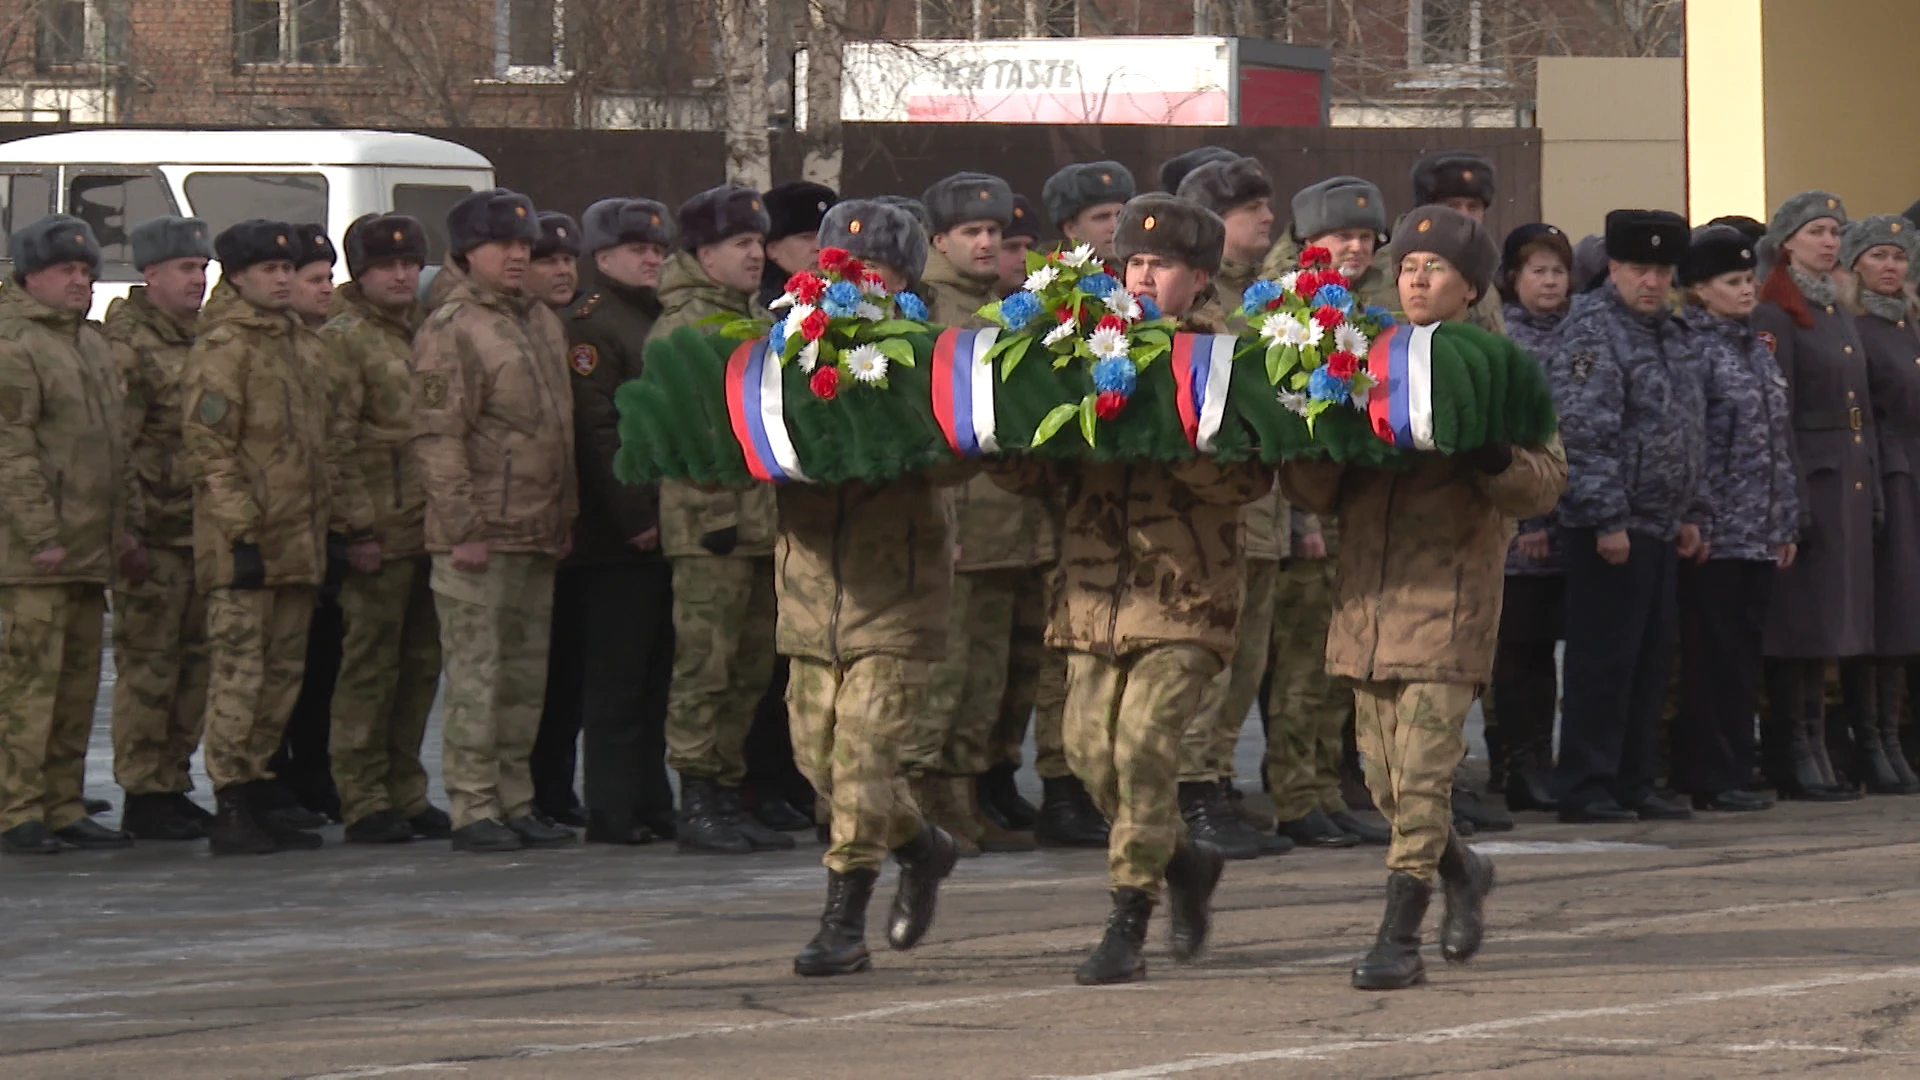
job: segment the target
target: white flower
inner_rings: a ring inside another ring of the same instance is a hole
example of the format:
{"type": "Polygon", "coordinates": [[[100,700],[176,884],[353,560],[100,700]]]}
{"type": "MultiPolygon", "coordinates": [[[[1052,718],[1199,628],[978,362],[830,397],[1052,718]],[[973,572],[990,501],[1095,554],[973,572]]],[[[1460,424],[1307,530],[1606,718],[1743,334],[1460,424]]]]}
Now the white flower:
{"type": "Polygon", "coordinates": [[[769,310],[779,310],[791,306],[796,303],[796,298],[792,292],[786,292],[768,305],[769,310]]]}
{"type": "Polygon", "coordinates": [[[1351,323],[1343,322],[1334,330],[1335,351],[1349,352],[1357,357],[1365,357],[1369,347],[1367,336],[1351,323]]]}
{"type": "Polygon", "coordinates": [[[876,346],[869,344],[857,346],[847,353],[844,359],[848,370],[859,381],[870,384],[877,383],[885,378],[888,370],[888,359],[876,346]]]}
{"type": "Polygon", "coordinates": [[[1114,289],[1103,300],[1104,305],[1114,314],[1129,322],[1139,319],[1142,313],[1142,308],[1134,294],[1124,289],[1114,289]]]}
{"type": "Polygon", "coordinates": [[[1305,340],[1301,344],[1312,347],[1319,347],[1325,336],[1325,330],[1317,321],[1310,319],[1303,324],[1306,334],[1305,340]]]}
{"type": "Polygon", "coordinates": [[[1305,416],[1310,397],[1304,393],[1289,391],[1279,391],[1278,398],[1281,405],[1290,411],[1298,415],[1305,416]]]}
{"type": "Polygon", "coordinates": [[[1294,293],[1296,284],[1302,272],[1297,269],[1284,274],[1278,279],[1278,283],[1283,292],[1289,294],[1294,293]]]}
{"type": "Polygon", "coordinates": [[[817,365],[819,350],[819,342],[815,340],[807,343],[797,355],[796,359],[804,373],[812,373],[817,365]]]}
{"type": "Polygon", "coordinates": [[[817,309],[814,305],[796,302],[792,306],[786,321],[790,332],[797,332],[802,323],[817,309]]]}
{"type": "Polygon", "coordinates": [[[884,311],[874,303],[863,301],[855,307],[854,312],[855,316],[865,320],[877,322],[884,318],[884,311]]]}
{"type": "Polygon", "coordinates": [[[1062,254],[1059,261],[1064,265],[1076,269],[1087,265],[1094,260],[1094,250],[1091,245],[1082,243],[1070,251],[1062,254]]]}
{"type": "Polygon", "coordinates": [[[1109,327],[1095,330],[1086,341],[1096,358],[1103,359],[1128,356],[1130,344],[1124,330],[1109,327]]]}
{"type": "Polygon", "coordinates": [[[888,295],[888,291],[883,281],[876,275],[865,279],[862,284],[863,291],[869,296],[883,299],[888,295]]]}
{"type": "Polygon", "coordinates": [[[1056,327],[1043,337],[1043,345],[1052,346],[1073,336],[1077,331],[1077,323],[1073,319],[1059,323],[1056,327]]]}
{"type": "Polygon", "coordinates": [[[1260,336],[1268,341],[1283,344],[1296,344],[1294,339],[1297,332],[1303,332],[1298,318],[1287,312],[1274,312],[1261,323],[1260,336]]]}
{"type": "Polygon", "coordinates": [[[1350,389],[1350,404],[1358,411],[1364,412],[1368,410],[1370,396],[1373,389],[1371,386],[1363,387],[1356,383],[1350,389]]]}
{"type": "Polygon", "coordinates": [[[1042,292],[1059,279],[1059,268],[1049,264],[1042,266],[1028,275],[1023,286],[1025,290],[1036,293],[1042,292]]]}

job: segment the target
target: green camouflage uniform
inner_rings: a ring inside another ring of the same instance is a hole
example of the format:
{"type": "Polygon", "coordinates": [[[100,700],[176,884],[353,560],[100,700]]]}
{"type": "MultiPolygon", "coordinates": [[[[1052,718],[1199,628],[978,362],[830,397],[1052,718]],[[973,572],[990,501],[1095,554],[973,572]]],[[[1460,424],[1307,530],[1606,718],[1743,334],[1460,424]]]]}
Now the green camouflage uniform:
{"type": "Polygon", "coordinates": [[[118,538],[139,515],[132,499],[122,439],[120,379],[104,336],[81,313],[57,311],[31,298],[22,287],[0,289],[0,514],[0,614],[5,636],[0,642],[0,832],[37,820],[57,831],[87,816],[81,801],[85,758],[100,670],[105,588],[116,576],[118,538]],[[58,545],[66,550],[65,562],[50,574],[31,564],[32,554],[58,545]]]}
{"type": "Polygon", "coordinates": [[[1230,322],[1230,328],[1236,332],[1245,332],[1244,318],[1240,314],[1245,290],[1260,276],[1261,268],[1258,264],[1246,264],[1226,261],[1212,280],[1215,297],[1224,315],[1230,322]]]}
{"type": "Polygon", "coordinates": [[[409,818],[426,810],[428,778],[419,754],[441,669],[439,629],[429,582],[424,533],[425,496],[410,444],[413,432],[412,334],[417,325],[417,310],[389,311],[368,301],[354,282],[334,291],[333,316],[320,332],[329,352],[340,481],[334,514],[339,530],[349,537],[369,537],[380,544],[382,567],[373,573],[348,572],[339,597],[345,624],[341,669],[332,698],[329,756],[345,819],[350,823],[387,809],[409,818]]]}
{"type": "Polygon", "coordinates": [[[453,276],[413,341],[414,451],[425,489],[425,532],[446,677],[443,777],[456,830],[486,819],[512,820],[528,814],[534,796],[529,763],[544,701],[555,572],[579,506],[565,332],[557,316],[543,302],[491,292],[451,265],[439,277],[453,276]],[[454,569],[449,553],[456,545],[479,540],[488,545],[488,565],[478,572],[454,569]]]}
{"type": "MultiPolygon", "coordinates": [[[[773,554],[777,512],[774,489],[766,484],[744,490],[704,491],[684,483],[668,481],[660,488],[660,523],[663,551],[672,563],[675,655],[666,725],[669,765],[679,772],[734,787],[744,779],[744,743],[756,706],[770,684],[776,658],[773,645],[775,612],[773,554]],[[717,555],[700,545],[701,536],[730,527],[737,531],[736,546],[727,555],[717,555]]],[[[663,311],[646,338],[650,343],[716,314],[765,317],[751,294],[719,286],[704,273],[692,252],[680,252],[667,261],[657,293],[663,311]]]]}
{"type": "Polygon", "coordinates": [[[190,757],[200,743],[209,674],[204,601],[195,584],[192,547],[193,487],[182,459],[182,372],[194,339],[193,328],[170,317],[151,303],[144,285],[110,305],[103,327],[126,388],[124,416],[129,467],[142,521],[137,533],[149,559],[149,578],[141,584],[119,581],[112,594],[115,683],[111,708],[115,780],[130,796],[188,791],[190,757]]]}
{"type": "Polygon", "coordinates": [[[1235,776],[1233,755],[1237,740],[1267,672],[1272,654],[1275,591],[1282,561],[1289,552],[1288,509],[1276,488],[1242,509],[1242,563],[1245,585],[1235,649],[1227,668],[1212,683],[1184,733],[1181,744],[1179,779],[1183,782],[1230,780],[1235,776]]]}
{"type": "Polygon", "coordinates": [[[1273,634],[1275,664],[1268,705],[1268,733],[1264,766],[1277,820],[1294,821],[1317,809],[1330,814],[1348,809],[1340,793],[1340,767],[1344,732],[1355,716],[1354,693],[1327,673],[1325,661],[1327,633],[1333,610],[1333,586],[1337,570],[1338,530],[1328,523],[1296,511],[1292,516],[1301,535],[1322,532],[1328,555],[1320,559],[1294,559],[1280,571],[1275,587],[1273,634]]]}
{"type": "Polygon", "coordinates": [[[182,377],[184,453],[194,480],[195,580],[206,596],[210,667],[204,761],[215,790],[270,777],[268,760],[277,749],[300,690],[315,591],[323,575],[334,472],[329,459],[331,414],[328,387],[308,332],[288,313],[258,310],[224,281],[208,297],[182,377]],[[257,544],[265,572],[262,588],[232,589],[235,578],[234,544],[257,544]]]}

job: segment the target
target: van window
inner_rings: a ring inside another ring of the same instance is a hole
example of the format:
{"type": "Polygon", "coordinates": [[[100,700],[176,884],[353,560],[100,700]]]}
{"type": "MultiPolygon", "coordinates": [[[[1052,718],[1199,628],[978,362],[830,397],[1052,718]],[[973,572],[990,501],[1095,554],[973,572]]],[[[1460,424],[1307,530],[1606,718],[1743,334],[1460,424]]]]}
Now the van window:
{"type": "Polygon", "coordinates": [[[101,278],[107,281],[139,281],[141,276],[131,266],[130,230],[136,225],[152,218],[175,213],[174,204],[163,180],[157,173],[132,174],[89,171],[69,172],[67,195],[67,212],[88,222],[101,246],[103,266],[101,278]]]}
{"type": "Polygon", "coordinates": [[[451,186],[400,184],[393,187],[394,212],[414,217],[423,224],[429,241],[429,264],[439,265],[445,262],[448,244],[446,229],[446,215],[455,203],[473,192],[466,186],[451,186]]]}
{"type": "Polygon", "coordinates": [[[31,223],[52,212],[54,186],[51,169],[29,169],[18,171],[0,171],[0,258],[4,258],[6,241],[15,229],[31,223]]]}
{"type": "Polygon", "coordinates": [[[323,175],[316,173],[197,172],[187,176],[182,187],[195,214],[207,221],[213,236],[244,220],[261,219],[298,224],[327,224],[328,216],[329,184],[323,175]]]}

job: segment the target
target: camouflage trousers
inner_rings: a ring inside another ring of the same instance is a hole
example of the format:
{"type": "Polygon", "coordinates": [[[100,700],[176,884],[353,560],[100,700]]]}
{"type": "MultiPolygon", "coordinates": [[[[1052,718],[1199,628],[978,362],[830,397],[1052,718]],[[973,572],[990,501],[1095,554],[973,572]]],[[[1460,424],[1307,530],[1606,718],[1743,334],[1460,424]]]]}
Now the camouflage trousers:
{"type": "Polygon", "coordinates": [[[1034,771],[1042,778],[1057,779],[1073,775],[1066,759],[1064,729],[1067,675],[1067,653],[1045,644],[1046,625],[1051,607],[1052,567],[1034,572],[1039,580],[1030,579],[1016,607],[1015,634],[1009,680],[1009,707],[1020,707],[1022,719],[1031,711],[1035,749],[1034,771]],[[1021,699],[1030,703],[1023,707],[1016,705],[1021,699]]]}
{"type": "Polygon", "coordinates": [[[1404,871],[1432,883],[1452,828],[1451,802],[1454,771],[1466,753],[1465,722],[1477,688],[1462,684],[1391,682],[1363,682],[1355,685],[1356,733],[1367,784],[1377,806],[1393,830],[1386,863],[1390,871],[1404,871]]]}
{"type": "Polygon", "coordinates": [[[0,587],[0,832],[37,820],[57,831],[87,816],[82,801],[85,760],[100,672],[105,603],[103,586],[84,584],[0,587]]]}
{"type": "Polygon", "coordinates": [[[924,710],[914,723],[901,753],[901,766],[909,775],[932,774],[971,776],[982,774],[993,764],[996,750],[1004,754],[1004,736],[997,737],[1006,701],[1016,598],[1024,573],[1016,568],[955,573],[949,614],[946,658],[932,665],[924,710]]]}
{"type": "Polygon", "coordinates": [[[712,780],[726,787],[738,787],[745,776],[744,744],[757,706],[770,684],[775,664],[776,601],[771,557],[690,556],[672,559],[673,668],[665,724],[668,766],[683,775],[712,780]]]}
{"type": "Polygon", "coordinates": [[[915,717],[922,711],[929,675],[929,663],[885,655],[870,655],[837,665],[805,657],[792,657],[786,695],[795,762],[830,810],[831,840],[822,863],[836,872],[878,868],[889,852],[917,836],[925,826],[898,763],[899,747],[915,717]]]}
{"type": "Polygon", "coordinates": [[[419,755],[441,670],[441,646],[434,596],[429,583],[429,561],[423,557],[386,562],[373,574],[350,573],[343,582],[339,599],[345,626],[340,673],[335,684],[330,713],[329,764],[340,795],[343,819],[350,823],[386,809],[410,818],[427,808],[428,777],[419,755]]]}
{"type": "Polygon", "coordinates": [[[1211,782],[1235,777],[1234,753],[1238,738],[1259,694],[1272,654],[1275,586],[1280,571],[1278,561],[1262,559],[1243,560],[1244,590],[1239,616],[1236,649],[1230,664],[1210,685],[1199,709],[1187,726],[1180,747],[1180,780],[1184,782],[1211,782]]]}
{"type": "Polygon", "coordinates": [[[446,554],[433,555],[430,579],[438,616],[446,684],[443,730],[443,777],[454,829],[489,819],[506,821],[527,815],[533,798],[530,760],[544,701],[557,561],[548,556],[528,553],[492,553],[485,571],[457,571],[446,554]]]}
{"type": "Polygon", "coordinates": [[[1108,866],[1111,886],[1138,888],[1157,898],[1166,866],[1186,831],[1178,806],[1178,746],[1181,735],[1222,666],[1217,654],[1197,646],[1167,645],[1119,658],[1076,652],[1069,653],[1065,717],[1066,752],[1074,774],[1082,780],[1097,807],[1110,823],[1108,866]]]}
{"type": "Polygon", "coordinates": [[[252,590],[214,589],[205,596],[210,653],[210,671],[204,741],[204,761],[215,790],[271,777],[269,762],[278,748],[301,689],[316,590],[311,586],[284,586],[252,590]]]}
{"type": "Polygon", "coordinates": [[[150,577],[142,585],[122,585],[112,593],[114,659],[116,667],[111,726],[115,781],[130,795],[184,792],[190,789],[190,756],[199,745],[206,711],[209,664],[204,597],[196,590],[191,549],[149,548],[150,577]]]}
{"type": "Polygon", "coordinates": [[[1316,809],[1331,813],[1347,809],[1338,789],[1343,732],[1354,716],[1354,695],[1325,670],[1326,643],[1332,612],[1334,559],[1296,560],[1278,573],[1273,604],[1274,671],[1268,706],[1266,776],[1278,820],[1293,821],[1316,809]]]}

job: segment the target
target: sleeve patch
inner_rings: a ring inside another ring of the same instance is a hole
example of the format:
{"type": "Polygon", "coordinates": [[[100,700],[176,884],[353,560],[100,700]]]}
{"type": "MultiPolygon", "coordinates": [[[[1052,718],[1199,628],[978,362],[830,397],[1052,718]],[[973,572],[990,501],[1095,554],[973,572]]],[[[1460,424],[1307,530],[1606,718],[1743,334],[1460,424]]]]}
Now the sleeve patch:
{"type": "Polygon", "coordinates": [[[1756,336],[1767,348],[1770,354],[1777,352],[1776,341],[1775,335],[1771,332],[1767,331],[1758,331],[1756,336]]]}
{"type": "Polygon", "coordinates": [[[426,373],[421,378],[421,403],[424,408],[441,409],[446,407],[448,396],[447,375],[439,373],[426,373]]]}
{"type": "Polygon", "coordinates": [[[572,369],[580,376],[590,376],[597,367],[598,357],[597,350],[594,346],[587,344],[579,344],[572,349],[570,361],[572,369]]]}
{"type": "Polygon", "coordinates": [[[230,403],[224,394],[218,391],[208,390],[201,395],[196,408],[197,416],[202,424],[209,427],[218,426],[230,413],[230,403]]]}
{"type": "Polygon", "coordinates": [[[1584,383],[1588,380],[1597,358],[1595,353],[1591,351],[1583,351],[1572,358],[1570,364],[1571,377],[1577,382],[1584,383]]]}

